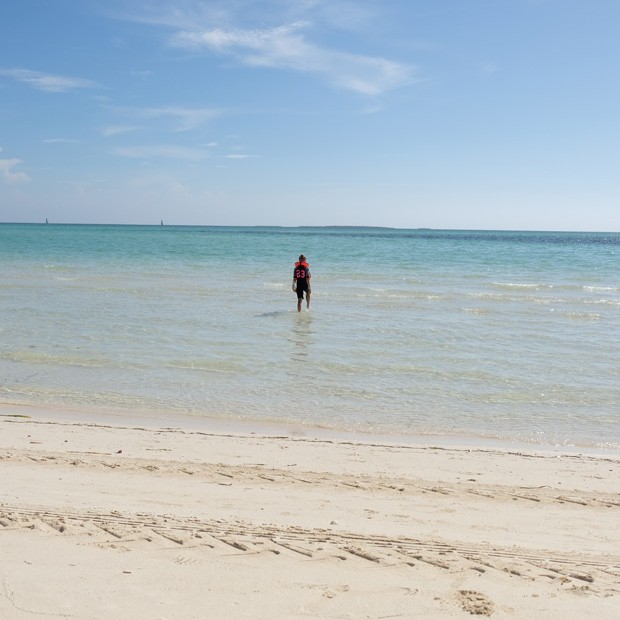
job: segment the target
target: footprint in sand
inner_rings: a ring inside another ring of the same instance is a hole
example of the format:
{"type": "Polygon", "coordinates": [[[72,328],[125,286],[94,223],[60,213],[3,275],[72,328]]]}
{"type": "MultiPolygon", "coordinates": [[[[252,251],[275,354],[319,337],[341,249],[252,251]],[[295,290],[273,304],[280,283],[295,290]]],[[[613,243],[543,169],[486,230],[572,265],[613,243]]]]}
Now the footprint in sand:
{"type": "Polygon", "coordinates": [[[183,565],[193,565],[199,562],[198,561],[197,559],[192,557],[178,555],[175,559],[174,561],[176,564],[183,565]]]}
{"type": "Polygon", "coordinates": [[[494,606],[491,600],[489,599],[483,594],[479,592],[468,590],[461,590],[459,593],[459,599],[463,610],[473,615],[478,615],[491,616],[494,610],[494,606]]]}

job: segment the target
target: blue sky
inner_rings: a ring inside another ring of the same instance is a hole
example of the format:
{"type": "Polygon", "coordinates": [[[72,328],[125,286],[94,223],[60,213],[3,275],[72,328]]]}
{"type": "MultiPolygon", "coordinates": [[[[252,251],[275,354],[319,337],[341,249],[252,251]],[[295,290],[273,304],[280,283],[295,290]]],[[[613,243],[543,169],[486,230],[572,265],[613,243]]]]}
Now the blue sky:
{"type": "Polygon", "coordinates": [[[0,221],[114,223],[246,225],[362,225],[475,229],[620,230],[620,36],[620,1],[606,0],[21,0],[4,4],[0,24],[0,221]]]}

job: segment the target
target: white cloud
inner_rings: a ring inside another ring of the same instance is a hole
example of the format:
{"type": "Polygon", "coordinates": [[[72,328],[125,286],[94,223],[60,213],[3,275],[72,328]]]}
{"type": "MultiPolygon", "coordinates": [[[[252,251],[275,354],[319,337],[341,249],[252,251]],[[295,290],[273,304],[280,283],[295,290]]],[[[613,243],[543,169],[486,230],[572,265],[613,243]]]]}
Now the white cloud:
{"type": "MultiPolygon", "coordinates": [[[[0,159],[0,179],[9,183],[23,183],[30,182],[31,179],[23,172],[16,172],[12,169],[23,162],[22,160],[16,159],[0,159]]],[[[0,152],[2,151],[2,147],[0,147],[0,152]]]]}
{"type": "Polygon", "coordinates": [[[43,139],[42,142],[46,144],[65,143],[79,143],[80,141],[76,139],[56,138],[49,138],[47,139],[43,139]]]}
{"type": "Polygon", "coordinates": [[[126,8],[126,3],[120,3],[115,17],[167,28],[175,32],[170,39],[171,46],[194,51],[206,50],[231,57],[248,66],[294,71],[323,77],[336,87],[372,96],[415,82],[415,66],[372,55],[354,53],[318,42],[331,35],[334,42],[343,40],[334,37],[334,32],[345,30],[365,38],[379,28],[386,28],[381,4],[346,0],[216,0],[206,3],[200,0],[151,0],[138,11],[126,8]]]}
{"type": "Polygon", "coordinates": [[[106,11],[115,18],[176,29],[188,30],[215,24],[226,25],[249,23],[273,24],[291,22],[311,16],[314,21],[324,24],[328,27],[353,31],[362,31],[376,26],[380,14],[375,10],[377,6],[376,2],[365,2],[361,0],[274,0],[195,0],[150,0],[137,3],[133,8],[126,0],[108,0],[106,11]],[[109,8],[115,4],[117,8],[109,8]]]}
{"type": "Polygon", "coordinates": [[[150,78],[155,75],[155,72],[150,70],[135,70],[137,71],[132,71],[131,74],[132,75],[137,78],[142,80],[146,80],[150,78]]]}
{"type": "Polygon", "coordinates": [[[168,118],[172,119],[175,125],[173,131],[190,131],[221,115],[223,111],[210,108],[190,108],[169,106],[171,107],[151,108],[116,108],[117,111],[128,115],[145,119],[163,119],[168,118]]]}
{"type": "Polygon", "coordinates": [[[166,107],[162,108],[154,108],[146,109],[144,112],[147,117],[171,117],[178,120],[177,131],[187,131],[195,128],[220,115],[221,111],[207,108],[191,108],[166,107]]]}
{"type": "Polygon", "coordinates": [[[217,6],[218,2],[214,0],[207,3],[202,0],[150,0],[143,2],[128,3],[127,0],[108,0],[107,6],[99,8],[111,17],[118,19],[157,26],[163,26],[169,28],[190,28],[198,24],[220,22],[226,19],[234,5],[234,0],[225,0],[217,6]]]}
{"type": "Polygon", "coordinates": [[[109,137],[138,130],[139,128],[135,126],[111,126],[102,129],[101,132],[104,137],[109,137]]]}
{"type": "Polygon", "coordinates": [[[146,145],[142,146],[119,147],[111,151],[116,155],[123,157],[143,159],[162,158],[196,161],[207,158],[210,155],[205,151],[200,149],[175,145],[146,145]]]}
{"type": "Polygon", "coordinates": [[[229,154],[224,156],[225,158],[230,159],[236,159],[240,160],[253,158],[257,158],[257,156],[244,154],[229,154]]]}
{"type": "Polygon", "coordinates": [[[249,66],[283,69],[323,75],[335,86],[367,95],[377,95],[391,89],[413,82],[413,67],[382,58],[343,52],[322,48],[308,41],[301,31],[311,26],[308,22],[296,22],[291,24],[267,29],[227,29],[219,28],[201,31],[182,31],[172,37],[172,44],[185,49],[198,50],[207,49],[217,53],[228,55],[249,66]]]}
{"type": "Polygon", "coordinates": [[[18,68],[0,69],[0,74],[26,84],[37,90],[45,92],[64,92],[81,88],[93,88],[97,85],[90,80],[72,77],[48,74],[41,72],[18,68]]]}

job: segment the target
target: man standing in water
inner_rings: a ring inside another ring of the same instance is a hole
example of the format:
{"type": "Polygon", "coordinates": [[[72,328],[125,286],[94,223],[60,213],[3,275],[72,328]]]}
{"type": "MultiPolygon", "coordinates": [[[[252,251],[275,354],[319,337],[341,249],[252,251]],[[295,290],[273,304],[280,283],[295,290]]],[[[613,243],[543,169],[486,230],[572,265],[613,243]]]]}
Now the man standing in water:
{"type": "Polygon", "coordinates": [[[299,260],[295,264],[293,275],[292,288],[297,294],[297,309],[299,313],[301,310],[302,301],[305,290],[307,308],[310,309],[310,303],[311,289],[310,282],[311,276],[308,264],[304,255],[303,254],[299,256],[299,260]]]}

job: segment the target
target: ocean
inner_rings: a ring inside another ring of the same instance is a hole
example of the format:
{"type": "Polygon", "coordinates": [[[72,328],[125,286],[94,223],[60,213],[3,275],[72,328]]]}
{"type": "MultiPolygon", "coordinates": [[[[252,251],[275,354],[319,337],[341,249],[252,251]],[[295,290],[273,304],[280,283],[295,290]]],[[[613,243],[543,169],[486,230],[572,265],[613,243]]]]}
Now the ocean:
{"type": "Polygon", "coordinates": [[[455,438],[550,446],[620,450],[620,233],[597,233],[425,230],[334,227],[318,228],[0,224],[0,405],[5,413],[16,405],[87,412],[91,415],[162,416],[170,420],[185,418],[286,425],[401,437],[455,438]],[[298,313],[291,285],[293,264],[301,252],[307,256],[312,274],[312,308],[298,313]]]}

